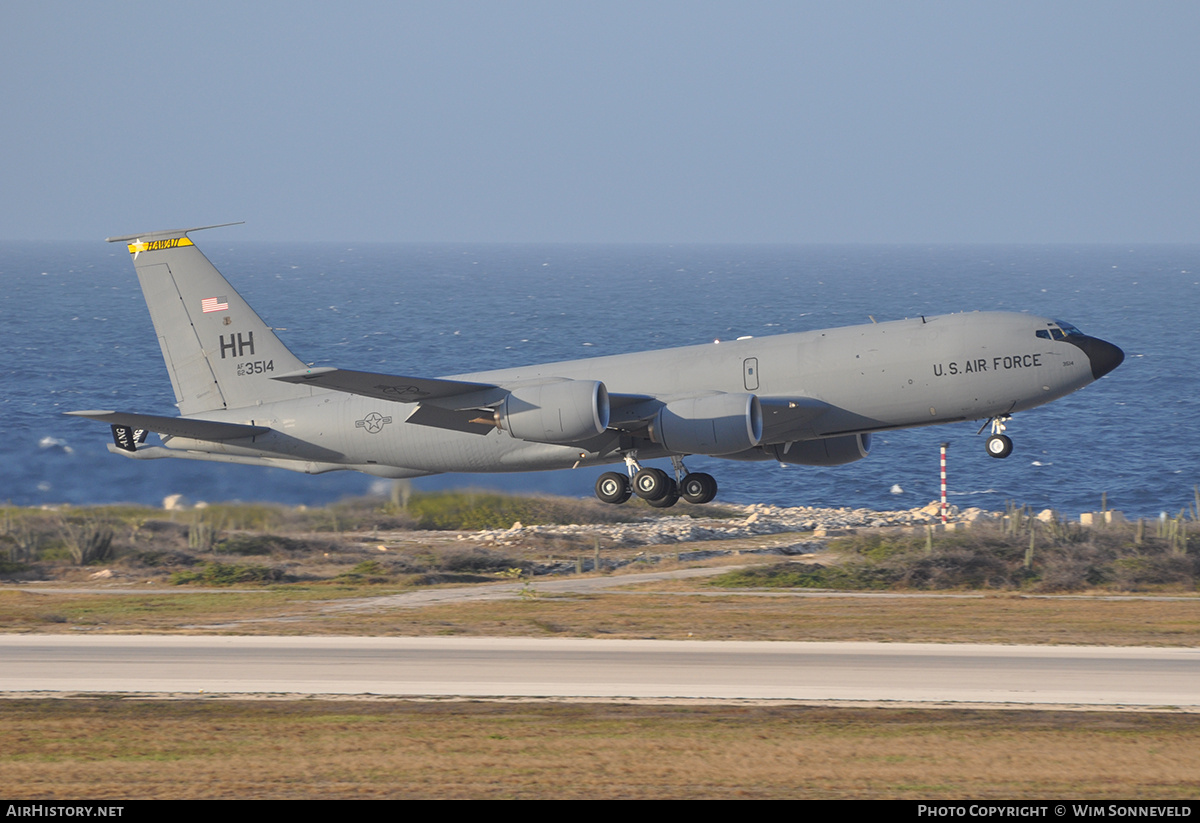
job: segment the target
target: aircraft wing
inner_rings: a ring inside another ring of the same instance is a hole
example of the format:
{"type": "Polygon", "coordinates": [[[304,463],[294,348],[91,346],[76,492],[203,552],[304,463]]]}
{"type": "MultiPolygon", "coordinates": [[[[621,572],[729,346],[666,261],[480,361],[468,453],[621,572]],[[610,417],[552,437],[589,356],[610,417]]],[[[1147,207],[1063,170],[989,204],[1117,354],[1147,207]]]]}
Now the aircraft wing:
{"type": "MultiPolygon", "coordinates": [[[[808,430],[813,422],[831,407],[823,401],[806,397],[765,397],[759,396],[763,421],[762,443],[777,442],[788,439],[806,439],[816,436],[808,430]],[[795,438],[787,438],[791,433],[795,438]]],[[[611,412],[610,427],[628,431],[635,431],[652,421],[666,404],[677,398],[670,396],[656,396],[610,393],[611,412]]]]}
{"type": "Polygon", "coordinates": [[[763,420],[763,443],[779,442],[791,439],[806,439],[816,436],[811,430],[813,422],[832,407],[826,402],[812,398],[801,397],[759,397],[763,420]]]}
{"type": "Polygon", "coordinates": [[[477,408],[451,409],[423,402],[409,415],[405,422],[481,435],[485,435],[497,429],[494,419],[490,411],[477,408]]]}
{"type": "Polygon", "coordinates": [[[291,383],[315,385],[322,388],[389,401],[419,404],[405,422],[439,428],[483,435],[495,430],[496,426],[489,409],[504,399],[509,390],[495,385],[462,381],[383,374],[325,367],[285,373],[273,379],[291,383]]]}
{"type": "MultiPolygon", "coordinates": [[[[322,367],[306,369],[276,376],[272,379],[291,383],[316,385],[322,388],[397,402],[419,404],[405,421],[410,423],[483,435],[495,430],[496,426],[492,411],[510,392],[512,388],[489,384],[433,378],[423,378],[322,367]]],[[[612,394],[608,396],[614,413],[614,428],[626,428],[621,422],[636,424],[649,418],[661,405],[652,396],[612,394]],[[624,409],[634,412],[623,417],[616,412],[624,409]]]]}
{"type": "Polygon", "coordinates": [[[92,419],[111,425],[152,431],[157,433],[209,441],[221,441],[261,435],[272,430],[268,427],[186,418],[102,410],[66,411],[67,415],[92,419]]]}
{"type": "MultiPolygon", "coordinates": [[[[419,404],[405,422],[439,428],[484,435],[496,429],[489,410],[504,399],[510,390],[499,385],[433,378],[424,378],[321,367],[301,370],[275,376],[275,380],[297,384],[304,384],[389,401],[419,404]]],[[[804,397],[760,397],[763,416],[763,442],[780,442],[787,439],[806,439],[814,436],[810,424],[830,407],[822,401],[804,397]]],[[[611,411],[610,427],[626,431],[636,431],[644,427],[671,398],[639,394],[609,393],[611,411]]]]}
{"type": "Polygon", "coordinates": [[[497,402],[508,393],[496,385],[451,380],[392,375],[324,367],[299,370],[276,376],[272,379],[290,383],[314,385],[328,389],[395,402],[431,404],[450,409],[478,408],[497,402]]]}
{"type": "Polygon", "coordinates": [[[610,409],[610,427],[627,432],[634,432],[644,429],[654,418],[664,406],[663,400],[650,395],[609,393],[610,409]]]}

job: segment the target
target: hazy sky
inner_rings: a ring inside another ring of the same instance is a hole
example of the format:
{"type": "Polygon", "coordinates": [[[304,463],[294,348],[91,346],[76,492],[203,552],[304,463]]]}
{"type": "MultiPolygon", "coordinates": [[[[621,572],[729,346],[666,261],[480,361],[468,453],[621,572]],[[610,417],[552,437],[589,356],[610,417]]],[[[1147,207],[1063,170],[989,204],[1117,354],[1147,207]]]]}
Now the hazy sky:
{"type": "Polygon", "coordinates": [[[104,236],[245,219],[228,239],[760,242],[1059,242],[1200,240],[1200,2],[654,2],[215,2],[7,2],[0,3],[0,239],[100,239],[104,236]]]}

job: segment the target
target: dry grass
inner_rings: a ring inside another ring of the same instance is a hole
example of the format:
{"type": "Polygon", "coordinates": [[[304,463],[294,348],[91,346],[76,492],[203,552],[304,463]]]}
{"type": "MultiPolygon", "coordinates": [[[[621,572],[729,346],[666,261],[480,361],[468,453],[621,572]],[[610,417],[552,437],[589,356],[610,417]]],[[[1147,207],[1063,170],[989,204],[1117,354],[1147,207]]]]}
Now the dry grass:
{"type": "Polygon", "coordinates": [[[283,586],[262,591],[192,592],[161,594],[39,594],[28,590],[0,591],[0,623],[8,631],[54,633],[79,629],[115,633],[230,633],[247,634],[559,636],[617,638],[854,641],[1165,646],[1200,646],[1200,600],[1139,599],[1039,598],[999,595],[973,598],[813,596],[773,596],[691,593],[677,581],[643,586],[643,593],[621,592],[437,605],[418,608],[368,608],[359,612],[334,611],[331,607],[349,597],[387,594],[387,587],[346,587],[335,592],[326,587],[283,586]]]}
{"type": "Polygon", "coordinates": [[[304,623],[307,634],[325,624],[326,632],[411,635],[446,634],[524,636],[550,634],[581,637],[671,639],[922,642],[1152,646],[1200,646],[1200,602],[1018,599],[1009,596],[972,599],[818,597],[812,598],[715,597],[609,594],[516,601],[484,602],[327,619],[304,623]]]}
{"type": "Polygon", "coordinates": [[[1193,798],[1200,765],[1200,717],[1188,715],[768,707],[376,702],[243,702],[78,700],[8,702],[0,716],[0,796],[16,799],[121,798],[697,798],[1193,798]]]}

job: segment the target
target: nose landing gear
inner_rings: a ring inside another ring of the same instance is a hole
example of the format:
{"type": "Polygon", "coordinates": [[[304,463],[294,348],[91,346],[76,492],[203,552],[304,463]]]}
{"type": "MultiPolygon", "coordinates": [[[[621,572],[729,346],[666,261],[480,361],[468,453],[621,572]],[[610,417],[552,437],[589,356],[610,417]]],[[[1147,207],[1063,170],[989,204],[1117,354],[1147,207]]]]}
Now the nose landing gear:
{"type": "MultiPolygon", "coordinates": [[[[1013,452],[1013,443],[1010,437],[1004,434],[1006,427],[1006,421],[1011,420],[1011,415],[1004,414],[990,419],[992,434],[988,437],[985,445],[987,452],[991,457],[1001,459],[1008,457],[1013,452]]],[[[979,431],[980,434],[988,425],[986,421],[979,431]]]]}

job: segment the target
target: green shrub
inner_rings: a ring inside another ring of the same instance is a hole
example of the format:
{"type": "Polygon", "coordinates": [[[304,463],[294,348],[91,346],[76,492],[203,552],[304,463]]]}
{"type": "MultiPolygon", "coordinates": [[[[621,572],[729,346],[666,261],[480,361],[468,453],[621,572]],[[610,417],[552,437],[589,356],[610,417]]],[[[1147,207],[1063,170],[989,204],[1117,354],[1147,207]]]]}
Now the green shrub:
{"type": "Polygon", "coordinates": [[[415,585],[458,584],[494,582],[494,577],[476,574],[435,572],[415,576],[411,581],[415,585]]]}
{"type": "Polygon", "coordinates": [[[859,556],[875,561],[880,561],[898,555],[924,550],[924,538],[892,533],[871,533],[845,538],[838,538],[830,541],[829,549],[838,554],[859,556]]]}
{"type": "Polygon", "coordinates": [[[0,575],[17,574],[28,571],[30,567],[26,564],[18,561],[11,561],[0,558],[0,575]]]}
{"type": "Polygon", "coordinates": [[[150,549],[125,555],[124,559],[131,564],[154,568],[174,566],[191,566],[198,562],[196,558],[189,554],[179,551],[150,549]]]}
{"type": "Polygon", "coordinates": [[[483,549],[471,549],[469,550],[451,550],[443,553],[436,559],[436,565],[439,570],[450,572],[493,572],[503,571],[518,566],[519,562],[510,557],[483,549]]]}
{"type": "Polygon", "coordinates": [[[886,589],[896,582],[895,573],[891,570],[869,564],[854,563],[832,566],[813,564],[784,563],[770,566],[734,571],[712,578],[709,585],[725,587],[782,588],[813,588],[843,590],[873,590],[886,589]]]}
{"type": "Polygon", "coordinates": [[[930,554],[921,554],[906,558],[907,562],[891,564],[896,582],[911,588],[932,590],[964,588],[980,588],[1003,589],[1017,585],[1016,576],[1021,566],[993,551],[951,547],[937,550],[930,554]]]}
{"type": "Polygon", "coordinates": [[[282,581],[284,577],[282,570],[265,566],[229,564],[211,562],[205,564],[201,569],[194,571],[182,571],[173,573],[168,580],[174,585],[198,584],[219,586],[252,583],[269,583],[282,581]]]}
{"type": "Polygon", "coordinates": [[[1161,554],[1159,555],[1125,557],[1116,559],[1112,564],[1114,582],[1123,589],[1136,590],[1154,587],[1174,585],[1196,588],[1200,562],[1198,557],[1174,554],[1161,554]]]}
{"type": "Polygon", "coordinates": [[[277,552],[286,553],[302,551],[308,548],[305,542],[282,536],[269,534],[236,534],[217,543],[214,548],[216,553],[243,556],[255,556],[270,555],[277,552]]]}
{"type": "Polygon", "coordinates": [[[370,559],[359,563],[352,568],[337,575],[336,580],[343,583],[366,583],[371,584],[392,582],[394,578],[393,571],[378,560],[370,559]]]}
{"type": "Polygon", "coordinates": [[[614,511],[601,510],[590,501],[577,501],[564,498],[536,497],[517,497],[494,493],[465,491],[414,495],[409,503],[408,512],[415,520],[417,528],[436,530],[509,529],[518,521],[525,525],[560,524],[586,522],[617,522],[632,519],[630,514],[622,514],[617,507],[605,507],[614,511]]]}

